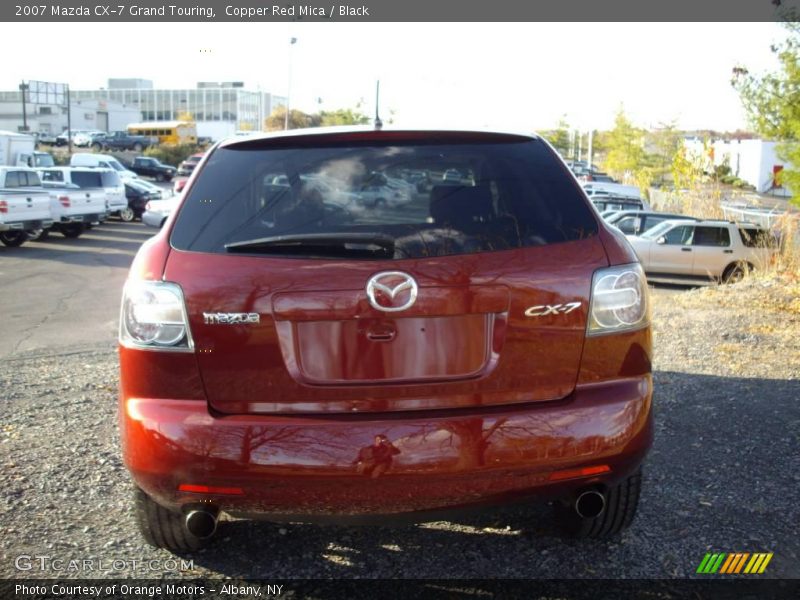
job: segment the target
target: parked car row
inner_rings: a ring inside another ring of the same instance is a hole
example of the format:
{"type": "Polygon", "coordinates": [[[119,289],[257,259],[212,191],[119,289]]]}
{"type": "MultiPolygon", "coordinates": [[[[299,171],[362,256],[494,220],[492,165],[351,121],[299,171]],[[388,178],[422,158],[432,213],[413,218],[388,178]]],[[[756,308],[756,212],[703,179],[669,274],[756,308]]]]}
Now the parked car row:
{"type": "Polygon", "coordinates": [[[75,185],[54,183],[43,185],[39,171],[26,167],[0,167],[0,242],[7,246],[19,246],[31,238],[42,238],[52,229],[69,238],[79,237],[83,232],[86,224],[101,222],[107,218],[106,192],[103,188],[82,189],[75,185]]]}
{"type": "MultiPolygon", "coordinates": [[[[157,139],[148,136],[132,135],[125,131],[117,131],[107,132],[96,130],[71,130],[72,144],[80,148],[92,148],[98,151],[105,150],[131,150],[140,152],[157,143],[157,139]]],[[[57,136],[51,138],[50,136],[44,137],[40,133],[37,137],[38,143],[51,143],[57,146],[67,146],[70,140],[70,131],[65,131],[57,136]]]]}
{"type": "Polygon", "coordinates": [[[567,165],[579,180],[587,182],[617,183],[616,180],[604,172],[600,171],[598,167],[593,164],[589,166],[588,161],[580,160],[567,160],[567,165]]]}
{"type": "Polygon", "coordinates": [[[28,167],[0,167],[0,242],[7,246],[19,246],[29,240],[40,240],[46,238],[52,230],[70,238],[79,237],[90,225],[102,222],[112,215],[127,223],[143,216],[147,202],[161,200],[164,194],[161,188],[142,179],[134,178],[123,179],[115,168],[72,166],[33,169],[28,167]]]}

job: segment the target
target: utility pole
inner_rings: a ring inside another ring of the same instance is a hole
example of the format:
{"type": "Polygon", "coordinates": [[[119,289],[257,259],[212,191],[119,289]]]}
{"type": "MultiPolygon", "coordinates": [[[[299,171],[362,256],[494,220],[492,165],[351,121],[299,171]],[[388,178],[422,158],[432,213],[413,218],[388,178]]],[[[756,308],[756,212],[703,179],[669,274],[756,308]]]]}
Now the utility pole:
{"type": "Polygon", "coordinates": [[[292,77],[292,68],[293,46],[297,41],[297,37],[291,37],[290,42],[288,68],[288,74],[287,97],[286,99],[285,130],[289,130],[290,101],[292,77]]]}
{"type": "Polygon", "coordinates": [[[26,103],[26,93],[29,88],[29,86],[22,81],[19,86],[19,89],[21,93],[22,103],[23,125],[22,131],[27,132],[28,130],[27,122],[26,103]]]}
{"type": "Polygon", "coordinates": [[[66,87],[67,113],[67,121],[68,125],[67,129],[68,135],[68,152],[71,156],[72,152],[72,147],[71,114],[71,108],[70,93],[69,84],[66,87]]]}
{"type": "Polygon", "coordinates": [[[380,118],[379,113],[379,107],[380,85],[380,80],[377,80],[376,89],[376,99],[375,118],[374,125],[376,129],[381,129],[383,124],[380,118]]]}
{"type": "Polygon", "coordinates": [[[589,129],[588,138],[587,161],[588,168],[591,172],[592,167],[593,153],[593,129],[591,128],[589,129]]]}

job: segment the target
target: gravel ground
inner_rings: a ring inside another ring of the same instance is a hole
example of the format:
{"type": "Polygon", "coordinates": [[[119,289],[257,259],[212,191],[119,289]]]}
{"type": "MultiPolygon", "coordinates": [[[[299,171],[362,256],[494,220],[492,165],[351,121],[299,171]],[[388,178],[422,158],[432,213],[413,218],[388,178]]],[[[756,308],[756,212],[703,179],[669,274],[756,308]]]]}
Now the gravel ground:
{"type": "Polygon", "coordinates": [[[654,294],[654,312],[657,428],[655,445],[647,463],[640,511],[631,529],[613,541],[572,541],[559,538],[551,526],[548,508],[504,509],[482,517],[398,527],[333,527],[236,521],[224,523],[217,546],[182,558],[193,561],[193,570],[170,570],[172,554],[146,546],[135,529],[131,511],[129,479],[119,457],[116,421],[117,358],[112,343],[53,354],[18,354],[0,363],[0,577],[198,577],[211,576],[285,578],[369,577],[382,578],[530,578],[548,577],[667,578],[692,576],[705,551],[775,552],[765,576],[800,578],[800,544],[795,533],[800,518],[798,452],[800,437],[800,335],[800,290],[768,280],[719,288],[654,294]],[[68,572],[51,567],[17,571],[14,560],[21,555],[94,561],[95,572],[68,572]],[[161,560],[164,567],[153,572],[133,567],[130,561],[161,560]],[[129,561],[119,570],[112,562],[129,561]]]}

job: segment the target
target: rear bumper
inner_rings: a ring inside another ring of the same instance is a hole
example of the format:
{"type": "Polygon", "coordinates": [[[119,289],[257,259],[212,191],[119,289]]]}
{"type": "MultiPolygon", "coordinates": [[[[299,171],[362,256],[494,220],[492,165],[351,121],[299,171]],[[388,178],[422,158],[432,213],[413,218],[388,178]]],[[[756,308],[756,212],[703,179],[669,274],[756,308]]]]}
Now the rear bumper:
{"type": "Polygon", "coordinates": [[[164,219],[167,215],[161,213],[150,211],[145,211],[142,215],[142,222],[146,225],[152,227],[159,228],[164,219]]]}
{"type": "Polygon", "coordinates": [[[78,223],[87,223],[102,222],[106,220],[108,216],[107,212],[102,213],[78,215],[61,216],[59,222],[63,224],[78,223]]]}
{"type": "Polygon", "coordinates": [[[0,224],[0,232],[5,231],[29,231],[49,228],[53,225],[53,221],[49,219],[45,220],[32,220],[4,223],[0,224]]]}
{"type": "Polygon", "coordinates": [[[408,513],[510,502],[527,498],[565,495],[588,485],[610,485],[634,471],[643,460],[652,442],[652,378],[647,375],[579,386],[565,401],[502,408],[381,415],[294,416],[217,416],[210,413],[204,400],[175,400],[120,397],[120,417],[124,459],[137,484],[160,504],[173,508],[206,501],[229,513],[249,515],[295,515],[316,518],[408,513]],[[595,476],[552,479],[555,471],[607,464],[611,471],[595,476]],[[177,489],[183,484],[229,488],[228,493],[186,492],[177,489]],[[395,450],[370,451],[376,436],[384,436],[395,450]]]}

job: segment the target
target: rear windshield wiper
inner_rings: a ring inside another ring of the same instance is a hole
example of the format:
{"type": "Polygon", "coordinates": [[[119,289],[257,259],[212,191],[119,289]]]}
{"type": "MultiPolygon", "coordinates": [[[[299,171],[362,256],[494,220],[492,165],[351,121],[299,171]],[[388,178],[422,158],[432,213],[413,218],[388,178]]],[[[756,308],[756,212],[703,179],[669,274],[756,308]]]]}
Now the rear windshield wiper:
{"type": "Polygon", "coordinates": [[[292,234],[272,236],[230,243],[225,245],[225,249],[229,252],[256,252],[260,251],[270,253],[345,255],[350,254],[360,254],[390,256],[394,253],[395,240],[392,236],[376,233],[336,233],[323,233],[292,234]]]}

